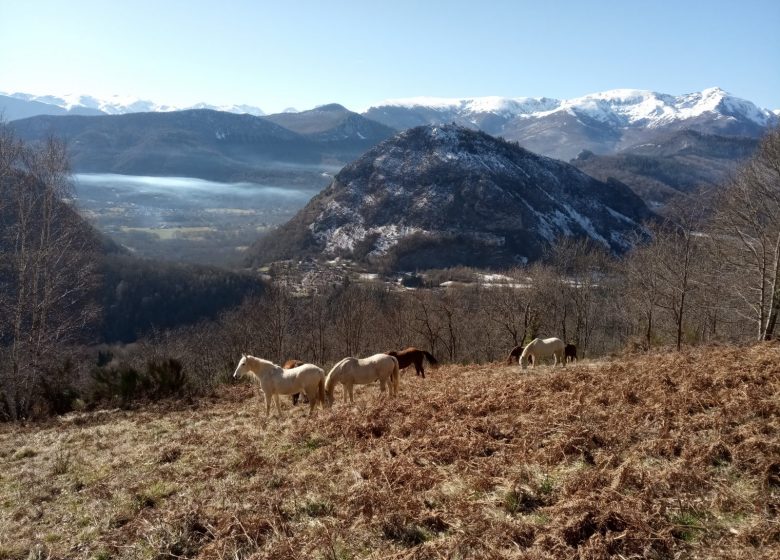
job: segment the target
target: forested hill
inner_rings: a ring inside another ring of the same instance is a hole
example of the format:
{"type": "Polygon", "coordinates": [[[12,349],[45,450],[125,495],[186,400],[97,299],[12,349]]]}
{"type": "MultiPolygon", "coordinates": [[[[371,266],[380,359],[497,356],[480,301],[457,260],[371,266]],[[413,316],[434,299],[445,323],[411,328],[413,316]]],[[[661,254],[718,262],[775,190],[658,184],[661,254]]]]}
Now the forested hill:
{"type": "Polygon", "coordinates": [[[616,254],[630,248],[630,238],[652,214],[641,199],[618,181],[600,181],[563,162],[534,154],[515,144],[455,125],[412,128],[382,143],[345,168],[335,178],[330,186],[317,196],[289,222],[259,241],[253,248],[249,259],[254,263],[309,256],[342,256],[369,263],[383,262],[387,266],[409,269],[460,265],[502,267],[537,259],[557,236],[585,237],[616,254]]]}
{"type": "Polygon", "coordinates": [[[259,278],[212,267],[176,265],[140,259],[98,232],[68,202],[68,173],[62,144],[31,148],[15,142],[13,138],[0,134],[0,250],[4,257],[0,262],[0,343],[4,344],[25,331],[38,344],[55,346],[72,342],[131,341],[155,329],[166,329],[217,316],[221,311],[241,303],[246,297],[262,293],[265,284],[259,278]]]}

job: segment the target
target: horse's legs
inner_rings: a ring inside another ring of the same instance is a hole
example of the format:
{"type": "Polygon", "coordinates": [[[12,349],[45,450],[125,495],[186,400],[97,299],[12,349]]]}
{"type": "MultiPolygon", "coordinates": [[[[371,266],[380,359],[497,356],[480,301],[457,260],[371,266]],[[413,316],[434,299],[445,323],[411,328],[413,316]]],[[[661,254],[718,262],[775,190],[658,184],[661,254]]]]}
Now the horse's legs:
{"type": "Polygon", "coordinates": [[[274,394],[274,401],[276,405],[277,411],[279,416],[281,416],[282,412],[281,409],[279,396],[278,394],[274,394]]]}
{"type": "Polygon", "coordinates": [[[380,385],[380,393],[384,394],[385,392],[386,394],[386,383],[385,379],[381,379],[381,377],[379,381],[380,385]]]}
{"type": "Polygon", "coordinates": [[[350,404],[354,404],[353,391],[353,384],[349,384],[345,385],[345,388],[348,394],[349,398],[350,404]]]}
{"type": "Polygon", "coordinates": [[[270,416],[270,412],[271,402],[272,397],[267,393],[265,393],[266,414],[266,417],[270,416]]]}
{"type": "Polygon", "coordinates": [[[424,365],[423,367],[422,357],[419,361],[415,361],[414,365],[415,365],[417,375],[423,377],[421,378],[425,378],[424,365]]]}
{"type": "Polygon", "coordinates": [[[314,410],[316,406],[317,402],[317,393],[316,389],[312,391],[312,395],[309,398],[309,402],[310,406],[309,415],[310,417],[313,413],[314,415],[314,410]]]}

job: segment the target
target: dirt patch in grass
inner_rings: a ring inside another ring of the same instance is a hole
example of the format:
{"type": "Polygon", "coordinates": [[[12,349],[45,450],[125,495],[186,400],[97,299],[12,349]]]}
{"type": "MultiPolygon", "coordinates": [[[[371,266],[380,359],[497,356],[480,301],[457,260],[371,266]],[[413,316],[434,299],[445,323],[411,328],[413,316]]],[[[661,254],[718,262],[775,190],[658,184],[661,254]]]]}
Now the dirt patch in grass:
{"type": "Polygon", "coordinates": [[[579,364],[560,369],[545,367],[526,370],[501,365],[440,367],[424,380],[404,374],[399,399],[383,400],[373,385],[356,391],[356,405],[338,404],[307,419],[305,407],[286,408],[282,418],[265,419],[249,386],[224,387],[217,398],[200,400],[196,406],[101,413],[95,422],[83,414],[44,425],[0,427],[0,558],[440,558],[777,558],[780,549],[780,345],[764,344],[750,348],[711,348],[579,364]]]}

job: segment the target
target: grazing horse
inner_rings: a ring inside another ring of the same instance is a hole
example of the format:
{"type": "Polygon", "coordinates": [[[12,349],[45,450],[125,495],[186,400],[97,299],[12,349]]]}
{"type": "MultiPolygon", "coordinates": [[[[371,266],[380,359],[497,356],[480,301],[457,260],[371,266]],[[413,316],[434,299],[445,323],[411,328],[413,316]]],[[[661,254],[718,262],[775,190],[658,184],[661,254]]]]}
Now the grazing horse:
{"type": "MultiPolygon", "coordinates": [[[[522,353],[525,346],[519,345],[513,348],[510,352],[507,358],[507,365],[512,365],[515,361],[519,361],[519,358],[522,353]]],[[[532,361],[532,359],[529,355],[529,361],[532,361]]]]}
{"type": "Polygon", "coordinates": [[[577,349],[575,345],[570,343],[566,345],[564,351],[565,362],[572,362],[577,361],[578,357],[577,354],[577,349]]]}
{"type": "MultiPolygon", "coordinates": [[[[288,359],[282,366],[283,369],[290,369],[298,367],[305,364],[302,361],[294,359],[288,359]]],[[[297,404],[301,396],[299,392],[292,395],[292,402],[294,406],[297,404]]],[[[304,394],[304,402],[308,402],[308,400],[304,394]]]]}
{"type": "Polygon", "coordinates": [[[247,376],[261,388],[265,396],[266,416],[270,415],[271,400],[274,399],[278,412],[281,416],[281,410],[279,395],[286,395],[303,392],[308,396],[310,404],[310,416],[313,412],[318,400],[324,408],[325,400],[325,377],[322,369],[312,364],[306,364],[287,370],[269,361],[243,354],[233,375],[234,379],[247,376]]]}
{"type": "Polygon", "coordinates": [[[427,359],[432,368],[438,367],[438,362],[432,354],[426,351],[418,349],[414,347],[410,347],[399,351],[389,351],[384,354],[395,357],[398,361],[399,369],[404,369],[410,365],[414,364],[416,371],[416,375],[426,378],[422,360],[427,359]]]}
{"type": "Polygon", "coordinates": [[[377,354],[366,358],[360,359],[352,357],[344,358],[333,367],[328,374],[325,381],[326,404],[331,407],[334,402],[334,391],[336,383],[341,383],[344,387],[350,403],[354,403],[353,396],[353,385],[358,384],[368,384],[379,379],[380,385],[380,390],[383,394],[388,383],[390,396],[396,396],[398,392],[399,376],[399,366],[398,361],[395,357],[384,354],[377,354]]]}
{"type": "Polygon", "coordinates": [[[529,359],[533,358],[532,367],[536,365],[539,360],[550,356],[554,356],[554,365],[560,363],[565,366],[564,354],[565,344],[561,339],[555,338],[549,338],[545,339],[535,338],[525,348],[521,354],[519,361],[522,368],[525,369],[529,359]]]}

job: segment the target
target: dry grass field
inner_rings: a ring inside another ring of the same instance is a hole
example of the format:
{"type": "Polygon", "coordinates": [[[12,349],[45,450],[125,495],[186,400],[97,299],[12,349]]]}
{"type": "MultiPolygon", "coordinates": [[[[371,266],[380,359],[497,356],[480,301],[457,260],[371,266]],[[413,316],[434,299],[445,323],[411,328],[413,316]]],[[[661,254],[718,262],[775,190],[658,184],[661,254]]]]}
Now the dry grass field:
{"type": "Polygon", "coordinates": [[[709,348],[588,363],[556,370],[546,366],[526,371],[502,365],[441,367],[423,380],[405,373],[398,400],[382,400],[375,385],[357,390],[355,407],[342,402],[308,420],[303,407],[287,407],[282,418],[264,419],[249,385],[223,387],[216,396],[191,403],[170,403],[132,411],[110,411],[66,416],[44,425],[0,426],[0,559],[325,558],[780,558],[780,344],[765,344],[749,348],[709,348]]]}

